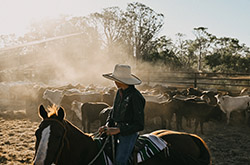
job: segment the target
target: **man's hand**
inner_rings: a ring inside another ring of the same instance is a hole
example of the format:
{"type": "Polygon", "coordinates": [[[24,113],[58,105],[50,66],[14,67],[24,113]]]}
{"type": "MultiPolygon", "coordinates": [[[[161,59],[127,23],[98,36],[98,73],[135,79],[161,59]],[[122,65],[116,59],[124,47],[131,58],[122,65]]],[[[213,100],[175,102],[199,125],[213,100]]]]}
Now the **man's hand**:
{"type": "Polygon", "coordinates": [[[108,127],[106,126],[102,126],[98,129],[99,133],[100,134],[105,133],[108,127]]]}
{"type": "Polygon", "coordinates": [[[105,133],[108,135],[115,135],[119,133],[120,133],[120,129],[117,127],[111,127],[103,126],[98,129],[98,130],[100,134],[105,133]]]}
{"type": "Polygon", "coordinates": [[[115,135],[119,133],[120,133],[120,129],[117,127],[108,127],[105,132],[106,132],[107,135],[115,135]]]}

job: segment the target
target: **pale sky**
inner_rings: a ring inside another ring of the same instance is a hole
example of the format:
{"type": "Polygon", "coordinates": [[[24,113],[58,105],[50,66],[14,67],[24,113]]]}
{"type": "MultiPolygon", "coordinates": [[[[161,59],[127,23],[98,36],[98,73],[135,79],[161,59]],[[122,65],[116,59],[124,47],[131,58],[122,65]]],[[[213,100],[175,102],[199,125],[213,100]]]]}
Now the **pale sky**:
{"type": "Polygon", "coordinates": [[[186,35],[186,39],[194,39],[193,28],[202,26],[208,28],[208,32],[217,36],[218,37],[230,37],[239,39],[240,43],[244,43],[250,48],[250,0],[139,0],[135,1],[127,0],[0,0],[0,35],[4,34],[15,33],[19,35],[25,33],[30,21],[47,17],[56,17],[62,14],[66,14],[76,16],[86,16],[91,13],[95,12],[99,12],[104,8],[113,6],[117,6],[124,10],[129,2],[140,2],[153,9],[155,12],[164,14],[165,17],[164,22],[164,26],[160,34],[175,39],[175,35],[178,33],[182,33],[186,35]]]}

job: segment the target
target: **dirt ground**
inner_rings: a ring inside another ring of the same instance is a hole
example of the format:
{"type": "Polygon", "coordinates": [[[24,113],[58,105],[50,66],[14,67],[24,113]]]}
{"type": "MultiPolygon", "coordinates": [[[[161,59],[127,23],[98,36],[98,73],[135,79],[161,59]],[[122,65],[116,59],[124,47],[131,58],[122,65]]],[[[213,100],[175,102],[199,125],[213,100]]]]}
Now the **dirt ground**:
{"type": "MultiPolygon", "coordinates": [[[[211,152],[212,156],[212,161],[214,165],[250,165],[250,127],[242,125],[226,125],[222,123],[209,122],[204,124],[204,129],[205,135],[197,134],[202,137],[207,144],[211,152]]],[[[1,139],[0,144],[0,164],[18,165],[19,164],[31,164],[35,151],[34,152],[35,138],[34,133],[38,126],[40,122],[31,121],[20,116],[16,117],[4,116],[0,115],[0,135],[1,139]]],[[[156,127],[152,128],[147,127],[143,133],[149,132],[157,129],[156,127]]],[[[191,133],[193,130],[185,128],[185,131],[191,133]]],[[[96,131],[97,127],[92,127],[92,132],[96,131]]]]}

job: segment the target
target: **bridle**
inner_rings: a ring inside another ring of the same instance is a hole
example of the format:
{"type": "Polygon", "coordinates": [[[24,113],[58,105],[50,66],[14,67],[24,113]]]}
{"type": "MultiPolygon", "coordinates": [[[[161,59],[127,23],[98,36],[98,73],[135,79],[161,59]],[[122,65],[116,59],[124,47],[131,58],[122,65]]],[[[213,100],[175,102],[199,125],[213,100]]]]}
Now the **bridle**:
{"type": "Polygon", "coordinates": [[[43,123],[46,122],[55,122],[59,124],[63,129],[64,131],[62,139],[61,137],[61,141],[60,145],[61,144],[56,156],[56,158],[54,162],[56,164],[57,164],[62,152],[64,146],[64,142],[65,140],[68,144],[68,146],[67,144],[68,148],[70,148],[69,145],[69,142],[66,136],[67,132],[64,122],[64,119],[62,122],[56,119],[50,118],[46,118],[48,119],[44,119],[43,122],[43,123]]]}
{"type": "MultiPolygon", "coordinates": [[[[56,164],[57,164],[61,155],[64,145],[64,141],[68,142],[67,143],[67,147],[70,148],[69,143],[69,142],[66,136],[67,132],[65,125],[65,121],[63,120],[61,123],[59,120],[51,118],[47,118],[42,121],[42,123],[47,122],[55,122],[57,123],[63,128],[64,132],[62,139],[61,137],[61,141],[60,145],[61,144],[58,152],[57,153],[55,161],[53,161],[55,165],[56,164]]],[[[107,136],[104,143],[103,144],[101,148],[97,154],[88,164],[89,165],[93,164],[100,155],[103,152],[104,148],[108,142],[109,138],[109,136],[107,136]]],[[[96,132],[95,134],[97,134],[96,132]]]]}

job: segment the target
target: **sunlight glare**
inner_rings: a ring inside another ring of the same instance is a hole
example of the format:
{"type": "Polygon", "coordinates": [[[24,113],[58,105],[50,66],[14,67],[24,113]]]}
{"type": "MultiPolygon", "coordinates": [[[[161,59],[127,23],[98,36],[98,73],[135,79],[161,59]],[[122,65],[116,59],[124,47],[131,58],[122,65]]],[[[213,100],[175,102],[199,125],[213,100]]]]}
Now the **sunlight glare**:
{"type": "Polygon", "coordinates": [[[1,0],[0,9],[0,23],[1,21],[0,35],[7,34],[15,33],[17,35],[22,35],[28,32],[28,26],[33,22],[35,22],[49,18],[56,18],[61,15],[82,16],[86,16],[91,13],[101,11],[104,7],[117,6],[117,5],[125,7],[127,2],[123,1],[111,0],[106,1],[100,0],[91,0],[93,1],[85,0],[1,0]]]}
{"type": "Polygon", "coordinates": [[[17,0],[3,0],[5,1],[1,1],[0,12],[1,27],[1,31],[0,35],[4,34],[3,33],[7,34],[14,33],[17,35],[22,35],[27,32],[27,27],[29,26],[32,21],[38,21],[45,18],[54,18],[59,16],[65,13],[67,14],[66,11],[69,7],[69,2],[71,1],[53,0],[54,1],[48,0],[21,0],[23,1],[17,0]]]}

